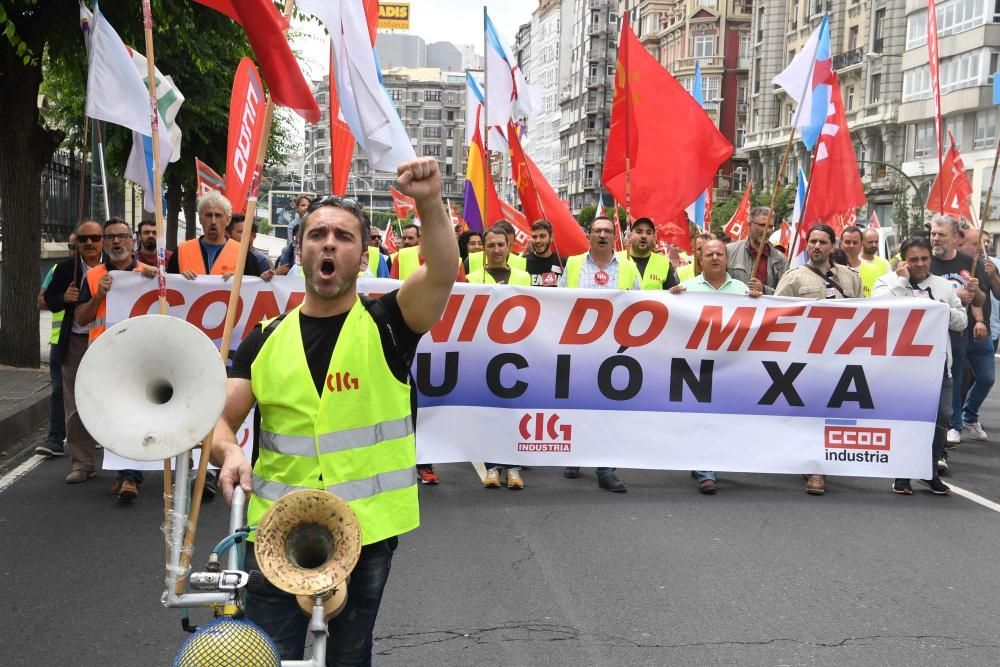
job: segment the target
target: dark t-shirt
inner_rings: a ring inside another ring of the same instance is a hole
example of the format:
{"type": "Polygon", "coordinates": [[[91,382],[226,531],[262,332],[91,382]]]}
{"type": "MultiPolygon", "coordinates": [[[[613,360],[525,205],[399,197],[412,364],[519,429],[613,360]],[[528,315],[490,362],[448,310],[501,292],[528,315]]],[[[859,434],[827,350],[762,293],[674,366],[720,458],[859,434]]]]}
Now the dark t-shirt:
{"type": "MultiPolygon", "coordinates": [[[[972,276],[972,267],[973,259],[969,255],[959,252],[950,260],[943,260],[932,256],[931,273],[944,278],[950,282],[955,289],[968,286],[968,281],[972,276]]],[[[992,305],[989,296],[989,280],[981,260],[975,273],[981,289],[987,292],[987,297],[982,306],[983,317],[984,323],[989,331],[992,305]]],[[[967,309],[968,317],[967,335],[971,336],[975,324],[970,305],[967,309]]]]}
{"type": "MultiPolygon", "coordinates": [[[[321,394],[334,350],[348,313],[322,318],[311,317],[299,312],[304,351],[309,369],[317,391],[321,394]]],[[[406,324],[397,302],[397,289],[378,298],[384,308],[387,322],[392,331],[391,337],[380,327],[384,355],[391,371],[400,382],[406,382],[410,370],[406,360],[412,359],[422,334],[415,333],[406,324]]],[[[264,343],[262,327],[256,326],[240,345],[233,359],[229,377],[251,380],[251,366],[264,343]]]]}
{"type": "Polygon", "coordinates": [[[510,268],[492,268],[486,267],[485,269],[497,284],[508,284],[511,273],[510,268]]]}
{"type": "Polygon", "coordinates": [[[525,255],[527,273],[531,276],[532,286],[557,287],[559,279],[563,273],[567,259],[553,254],[547,257],[539,257],[532,252],[525,255]]]}
{"type": "MultiPolygon", "coordinates": [[[[679,280],[672,264],[671,263],[667,275],[662,284],[662,289],[668,289],[679,284],[679,280]]],[[[645,276],[645,270],[648,264],[651,255],[639,258],[630,256],[632,260],[637,266],[641,276],[645,276]]]]}

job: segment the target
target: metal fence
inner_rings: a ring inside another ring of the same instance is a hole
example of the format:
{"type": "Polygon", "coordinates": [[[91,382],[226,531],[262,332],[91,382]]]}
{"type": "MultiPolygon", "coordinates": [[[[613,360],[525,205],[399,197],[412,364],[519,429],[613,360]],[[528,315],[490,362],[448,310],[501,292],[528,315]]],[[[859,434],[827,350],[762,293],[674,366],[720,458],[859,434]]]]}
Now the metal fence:
{"type": "MultiPolygon", "coordinates": [[[[43,239],[64,241],[79,222],[81,168],[87,169],[89,165],[81,165],[78,156],[67,151],[58,151],[44,168],[41,177],[40,203],[41,207],[40,222],[43,239]]],[[[124,195],[124,183],[119,179],[109,182],[109,197],[110,215],[105,213],[100,183],[92,184],[92,178],[83,178],[83,217],[93,217],[100,220],[113,216],[124,217],[125,210],[124,195]]]]}

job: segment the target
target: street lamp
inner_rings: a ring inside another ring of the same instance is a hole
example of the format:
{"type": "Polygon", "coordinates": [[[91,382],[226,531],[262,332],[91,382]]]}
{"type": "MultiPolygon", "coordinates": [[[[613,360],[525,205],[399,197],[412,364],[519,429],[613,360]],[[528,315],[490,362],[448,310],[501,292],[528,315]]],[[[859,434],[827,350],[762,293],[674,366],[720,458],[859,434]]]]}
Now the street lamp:
{"type": "MultiPolygon", "coordinates": [[[[900,168],[894,165],[884,162],[869,160],[856,160],[860,164],[868,164],[885,167],[891,169],[902,176],[914,190],[914,192],[919,200],[921,197],[921,190],[913,179],[900,168]]],[[[925,213],[923,203],[920,207],[921,217],[921,228],[923,228],[925,221],[925,213]]]]}
{"type": "Polygon", "coordinates": [[[374,209],[373,204],[373,198],[374,192],[372,182],[352,174],[350,177],[354,179],[355,185],[354,189],[355,193],[355,198],[357,198],[358,192],[358,184],[359,182],[365,185],[369,193],[369,214],[370,216],[374,209]]]}
{"type": "MultiPolygon", "coordinates": [[[[305,191],[304,182],[304,175],[306,162],[308,162],[310,158],[330,148],[325,146],[311,152],[304,157],[301,165],[300,172],[300,189],[305,191]]],[[[315,169],[313,169],[313,174],[315,174],[315,169]]]]}

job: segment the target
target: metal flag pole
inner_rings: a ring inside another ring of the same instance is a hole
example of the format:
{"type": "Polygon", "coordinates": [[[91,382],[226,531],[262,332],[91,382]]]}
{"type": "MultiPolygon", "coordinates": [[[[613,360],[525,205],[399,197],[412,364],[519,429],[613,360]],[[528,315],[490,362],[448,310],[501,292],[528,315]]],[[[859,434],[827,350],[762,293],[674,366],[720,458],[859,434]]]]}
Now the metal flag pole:
{"type": "Polygon", "coordinates": [[[111,214],[110,210],[104,154],[103,135],[101,128],[101,121],[94,119],[95,127],[95,132],[97,140],[99,166],[102,185],[102,191],[104,206],[105,218],[109,218],[111,214]]]}
{"type": "Polygon", "coordinates": [[[484,241],[484,245],[482,263],[483,283],[486,284],[486,265],[485,234],[488,228],[489,215],[488,210],[489,203],[488,198],[488,184],[492,178],[489,154],[489,135],[490,131],[488,111],[488,95],[487,86],[488,78],[489,46],[487,36],[488,11],[485,3],[483,9],[483,35],[484,51],[483,70],[484,74],[483,89],[483,126],[484,130],[483,141],[483,159],[484,167],[482,209],[482,222],[484,241]]]}

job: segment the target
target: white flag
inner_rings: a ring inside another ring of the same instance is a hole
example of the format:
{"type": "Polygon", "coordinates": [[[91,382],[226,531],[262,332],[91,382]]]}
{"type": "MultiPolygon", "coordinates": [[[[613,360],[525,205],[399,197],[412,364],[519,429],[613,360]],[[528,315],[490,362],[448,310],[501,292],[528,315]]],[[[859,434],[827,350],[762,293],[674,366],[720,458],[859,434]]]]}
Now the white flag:
{"type": "Polygon", "coordinates": [[[487,124],[506,128],[509,119],[515,116],[530,117],[543,109],[543,95],[541,87],[529,85],[509,48],[504,44],[488,15],[485,19],[486,51],[486,75],[485,84],[487,100],[487,124]]]}
{"type": "Polygon", "coordinates": [[[367,27],[367,21],[362,3],[356,0],[300,0],[298,8],[319,18],[331,36],[337,94],[342,116],[351,130],[358,145],[365,150],[373,167],[377,170],[395,172],[398,164],[414,158],[415,154],[411,142],[387,93],[382,85],[367,27]]]}

